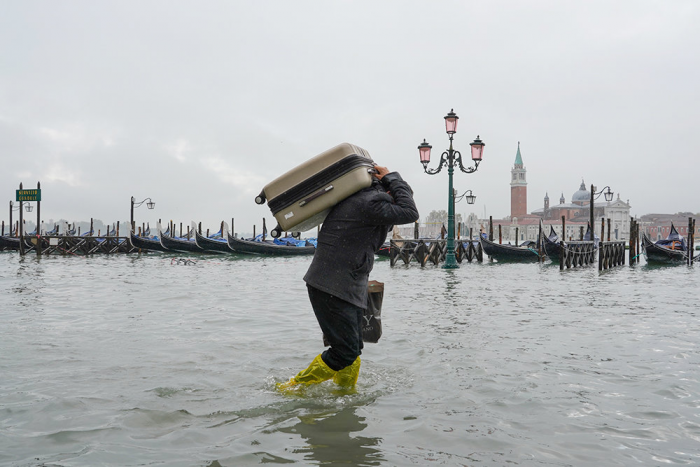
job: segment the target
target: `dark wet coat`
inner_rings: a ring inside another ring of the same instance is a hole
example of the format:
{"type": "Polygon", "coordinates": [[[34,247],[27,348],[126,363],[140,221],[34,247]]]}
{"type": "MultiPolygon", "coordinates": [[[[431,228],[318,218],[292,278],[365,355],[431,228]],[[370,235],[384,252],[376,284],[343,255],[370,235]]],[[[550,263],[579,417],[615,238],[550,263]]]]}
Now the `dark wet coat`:
{"type": "Polygon", "coordinates": [[[304,278],[308,285],[323,291],[362,308],[367,308],[367,286],[369,274],[373,267],[374,255],[386,240],[387,234],[393,225],[400,225],[416,221],[419,216],[409,185],[395,171],[384,176],[381,182],[375,181],[373,185],[347,198],[335,206],[327,216],[319,233],[317,248],[311,265],[304,278]]]}

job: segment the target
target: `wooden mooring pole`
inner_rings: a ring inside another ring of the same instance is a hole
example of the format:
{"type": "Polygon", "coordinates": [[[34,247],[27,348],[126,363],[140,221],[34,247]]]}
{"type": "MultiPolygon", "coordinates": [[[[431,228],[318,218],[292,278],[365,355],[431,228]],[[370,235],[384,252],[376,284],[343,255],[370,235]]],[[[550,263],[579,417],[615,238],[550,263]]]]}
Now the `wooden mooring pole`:
{"type": "Polygon", "coordinates": [[[639,223],[635,221],[635,238],[636,246],[635,250],[637,254],[636,255],[636,262],[639,263],[640,261],[639,257],[640,255],[640,228],[639,223]]]}
{"type": "MultiPolygon", "coordinates": [[[[40,255],[41,246],[40,243],[40,237],[42,233],[41,230],[41,221],[40,223],[41,215],[41,203],[40,199],[37,203],[37,218],[35,231],[37,235],[37,254],[40,255]]],[[[40,182],[37,182],[37,191],[41,192],[40,191],[40,182]]]]}
{"type": "Polygon", "coordinates": [[[543,233],[542,224],[540,221],[538,232],[538,239],[537,244],[538,250],[539,262],[543,262],[544,261],[543,254],[543,242],[542,235],[543,233]]]}
{"type": "MultiPolygon", "coordinates": [[[[692,244],[693,246],[692,253],[694,256],[695,248],[695,241],[696,223],[696,219],[693,219],[692,234],[692,244]]],[[[694,259],[691,255],[691,264],[692,266],[693,262],[694,259]]]]}
{"type": "Polygon", "coordinates": [[[692,232],[691,231],[692,236],[691,265],[693,264],[694,258],[693,258],[695,250],[695,241],[696,223],[696,219],[693,219],[692,232]]]}
{"type": "MultiPolygon", "coordinates": [[[[24,247],[24,243],[23,214],[23,203],[24,202],[20,201],[19,218],[19,251],[22,257],[25,253],[24,247]]],[[[23,189],[23,185],[24,184],[20,183],[19,188],[21,190],[23,189]]]]}
{"type": "Polygon", "coordinates": [[[635,249],[634,230],[635,222],[634,218],[630,216],[630,224],[629,247],[629,262],[630,266],[634,264],[635,254],[636,256],[635,249]]]}
{"type": "Polygon", "coordinates": [[[695,219],[689,216],[688,223],[688,236],[687,234],[688,240],[688,265],[692,266],[693,264],[695,248],[694,244],[695,224],[695,219]]]}
{"type": "MultiPolygon", "coordinates": [[[[560,240],[559,245],[560,243],[560,270],[564,270],[565,256],[565,244],[563,240],[560,240]]],[[[564,219],[563,216],[562,219],[564,219]]]]}
{"type": "Polygon", "coordinates": [[[566,239],[566,217],[564,216],[561,217],[562,223],[562,233],[561,238],[564,242],[566,239]]]}

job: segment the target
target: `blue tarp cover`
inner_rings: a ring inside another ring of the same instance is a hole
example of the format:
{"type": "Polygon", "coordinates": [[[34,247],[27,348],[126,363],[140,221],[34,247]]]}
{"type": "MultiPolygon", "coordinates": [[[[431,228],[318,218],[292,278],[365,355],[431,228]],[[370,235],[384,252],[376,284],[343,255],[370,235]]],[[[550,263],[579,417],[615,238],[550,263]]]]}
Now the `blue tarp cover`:
{"type": "Polygon", "coordinates": [[[673,225],[671,225],[671,230],[669,234],[666,239],[660,240],[655,243],[657,245],[676,250],[687,251],[688,248],[685,240],[677,231],[673,225]]]}

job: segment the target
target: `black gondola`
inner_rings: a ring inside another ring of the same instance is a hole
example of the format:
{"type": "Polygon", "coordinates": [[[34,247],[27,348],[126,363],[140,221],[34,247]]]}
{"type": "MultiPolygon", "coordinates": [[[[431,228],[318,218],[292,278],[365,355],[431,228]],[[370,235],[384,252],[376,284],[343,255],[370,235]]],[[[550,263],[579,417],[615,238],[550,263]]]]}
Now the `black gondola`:
{"type": "Polygon", "coordinates": [[[534,249],[528,247],[509,245],[511,244],[500,244],[489,241],[485,234],[481,234],[480,240],[483,251],[490,257],[499,261],[510,261],[533,262],[537,262],[539,259],[539,253],[534,249]]]}
{"type": "MultiPolygon", "coordinates": [[[[172,237],[163,232],[159,223],[158,225],[158,231],[161,245],[168,250],[173,251],[187,253],[203,253],[205,250],[200,247],[196,242],[194,236],[190,239],[182,237],[172,237]]],[[[193,230],[194,228],[194,222],[193,224],[193,230]]]]}
{"type": "MultiPolygon", "coordinates": [[[[228,233],[228,243],[231,249],[237,253],[262,255],[271,256],[286,256],[313,255],[315,251],[314,245],[308,246],[290,246],[276,243],[270,240],[260,241],[240,239],[232,236],[228,233]]],[[[284,242],[284,238],[279,239],[279,241],[284,242]]]]}
{"type": "Polygon", "coordinates": [[[376,253],[376,255],[383,257],[390,257],[391,245],[389,241],[386,241],[379,249],[376,253]]]}
{"type": "MultiPolygon", "coordinates": [[[[76,236],[77,231],[75,227],[75,223],[71,229],[70,224],[66,223],[65,223],[65,227],[62,235],[65,236],[76,236]]],[[[107,229],[109,232],[109,227],[107,229]]]]}
{"type": "Polygon", "coordinates": [[[543,236],[543,247],[546,255],[553,261],[559,261],[561,254],[561,246],[559,242],[558,234],[554,231],[553,226],[549,226],[551,230],[549,236],[543,236]]]}
{"type": "Polygon", "coordinates": [[[144,237],[135,235],[133,232],[130,232],[130,242],[133,247],[145,250],[153,251],[168,252],[169,250],[162,245],[158,237],[144,237]]]}
{"type": "Polygon", "coordinates": [[[642,249],[648,263],[665,263],[686,262],[688,258],[688,247],[686,241],[680,235],[672,223],[670,232],[666,239],[659,240],[655,243],[644,233],[642,237],[642,249]]]}
{"type": "Polygon", "coordinates": [[[219,253],[234,253],[233,249],[229,245],[228,241],[229,231],[228,224],[223,221],[221,230],[215,234],[208,237],[200,234],[193,224],[193,230],[195,234],[195,241],[199,247],[208,252],[219,253]]]}
{"type": "MultiPolygon", "coordinates": [[[[392,240],[404,240],[401,242],[399,242],[400,248],[405,251],[413,251],[417,244],[417,241],[413,240],[406,240],[401,237],[397,237],[392,240]]],[[[391,257],[391,241],[387,239],[382,245],[376,252],[375,254],[382,257],[391,257]]],[[[424,239],[424,242],[429,243],[433,239],[424,239]]]]}
{"type": "Polygon", "coordinates": [[[0,236],[0,251],[5,250],[19,250],[19,238],[10,236],[0,236]]]}

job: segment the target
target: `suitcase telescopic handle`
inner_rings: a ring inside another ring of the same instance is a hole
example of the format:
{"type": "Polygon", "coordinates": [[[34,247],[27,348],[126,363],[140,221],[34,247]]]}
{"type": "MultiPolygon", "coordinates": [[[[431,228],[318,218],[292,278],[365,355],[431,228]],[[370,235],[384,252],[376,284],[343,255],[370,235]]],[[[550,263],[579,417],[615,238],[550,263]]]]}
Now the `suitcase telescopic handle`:
{"type": "Polygon", "coordinates": [[[333,190],[334,186],[330,185],[326,187],[309,196],[309,197],[301,201],[299,204],[300,207],[303,206],[309,202],[333,190]]]}

